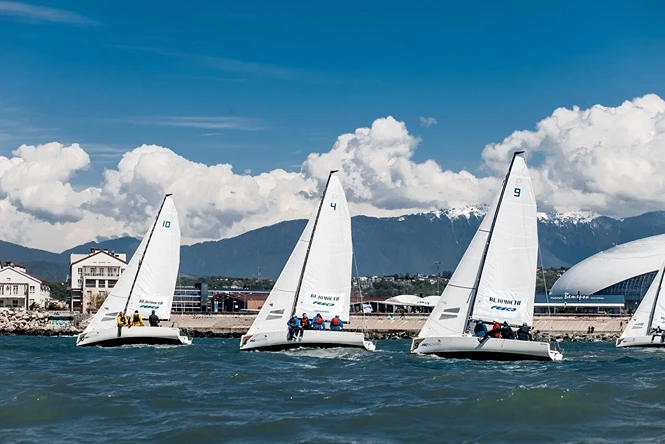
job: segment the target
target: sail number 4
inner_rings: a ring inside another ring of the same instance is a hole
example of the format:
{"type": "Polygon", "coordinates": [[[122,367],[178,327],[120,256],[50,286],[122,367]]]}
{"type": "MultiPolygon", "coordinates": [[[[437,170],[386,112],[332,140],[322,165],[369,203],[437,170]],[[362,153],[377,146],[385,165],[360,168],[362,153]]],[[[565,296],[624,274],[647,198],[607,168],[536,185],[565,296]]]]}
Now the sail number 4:
{"type": "Polygon", "coordinates": [[[163,221],[163,222],[162,226],[166,228],[170,228],[171,224],[171,222],[167,220],[163,221]]]}

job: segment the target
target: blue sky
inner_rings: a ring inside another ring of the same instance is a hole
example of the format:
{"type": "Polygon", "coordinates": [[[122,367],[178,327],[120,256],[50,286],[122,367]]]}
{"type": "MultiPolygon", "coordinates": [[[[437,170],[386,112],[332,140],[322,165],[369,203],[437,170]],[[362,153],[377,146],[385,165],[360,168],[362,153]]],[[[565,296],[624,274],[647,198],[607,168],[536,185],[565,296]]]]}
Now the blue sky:
{"type": "Polygon", "coordinates": [[[531,128],[558,107],[614,105],[650,92],[665,96],[665,3],[653,1],[550,2],[374,1],[303,2],[121,1],[56,0],[24,3],[0,1],[0,155],[7,155],[22,143],[79,142],[92,156],[93,168],[76,179],[83,183],[99,181],[99,171],[115,166],[122,152],[145,143],[163,145],[196,162],[233,164],[236,173],[248,169],[256,173],[277,168],[298,169],[308,153],[328,151],[338,135],[371,124],[374,119],[390,115],[405,122],[411,132],[423,138],[414,160],[434,159],[446,169],[476,171],[484,144],[500,141],[515,130],[531,128]],[[421,116],[433,117],[439,124],[424,128],[418,123],[421,116]]]}

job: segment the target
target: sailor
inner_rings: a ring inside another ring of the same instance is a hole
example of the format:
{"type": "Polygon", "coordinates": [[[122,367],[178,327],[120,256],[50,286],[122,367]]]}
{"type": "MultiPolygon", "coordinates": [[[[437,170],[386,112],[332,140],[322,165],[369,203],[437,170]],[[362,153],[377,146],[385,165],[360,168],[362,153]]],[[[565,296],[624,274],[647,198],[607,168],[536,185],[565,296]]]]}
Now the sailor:
{"type": "Polygon", "coordinates": [[[304,333],[304,330],[308,329],[311,327],[309,318],[308,318],[306,313],[303,313],[300,322],[299,332],[300,338],[302,338],[304,333]]]}
{"type": "Polygon", "coordinates": [[[123,326],[127,326],[128,325],[128,321],[126,317],[122,311],[120,311],[116,319],[117,325],[117,337],[121,337],[121,330],[123,326]]]}
{"type": "Polygon", "coordinates": [[[504,321],[503,324],[500,329],[501,337],[501,338],[506,339],[515,339],[515,335],[512,329],[506,321],[504,321]]]}
{"type": "Polygon", "coordinates": [[[491,329],[487,332],[486,337],[499,338],[500,336],[501,326],[497,320],[493,320],[493,325],[491,329]]]}
{"type": "Polygon", "coordinates": [[[143,326],[143,320],[141,316],[138,311],[139,310],[135,310],[130,319],[130,327],[136,327],[143,326]]]}
{"type": "Polygon", "coordinates": [[[296,315],[291,316],[291,317],[287,323],[288,330],[287,341],[289,341],[293,339],[295,334],[296,336],[300,328],[300,322],[296,315]]]}
{"type": "Polygon", "coordinates": [[[155,313],[155,310],[152,310],[151,314],[148,319],[151,327],[159,327],[159,315],[158,317],[155,313]]]}
{"type": "Polygon", "coordinates": [[[530,327],[528,326],[526,322],[522,324],[517,331],[517,338],[518,340],[531,341],[532,339],[532,335],[530,331],[530,327]]]}
{"type": "Polygon", "coordinates": [[[331,320],[330,325],[330,329],[335,331],[339,331],[342,330],[343,326],[343,322],[342,321],[339,317],[339,315],[337,315],[331,320]]]}
{"type": "Polygon", "coordinates": [[[323,317],[319,314],[317,314],[315,318],[312,321],[312,328],[315,330],[325,330],[325,323],[323,317]]]}
{"type": "Polygon", "coordinates": [[[484,338],[487,333],[487,328],[485,324],[481,321],[477,321],[474,328],[474,335],[479,338],[484,338]]]}

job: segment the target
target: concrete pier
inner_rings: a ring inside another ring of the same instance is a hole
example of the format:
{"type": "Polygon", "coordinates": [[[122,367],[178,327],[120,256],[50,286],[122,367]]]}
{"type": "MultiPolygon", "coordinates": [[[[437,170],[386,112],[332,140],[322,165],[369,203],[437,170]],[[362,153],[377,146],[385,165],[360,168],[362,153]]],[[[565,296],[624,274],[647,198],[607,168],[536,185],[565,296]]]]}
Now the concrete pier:
{"type": "MultiPolygon", "coordinates": [[[[552,336],[563,336],[586,335],[588,326],[594,326],[594,334],[613,335],[619,335],[629,320],[629,316],[615,317],[583,316],[560,316],[554,317],[536,316],[534,320],[533,330],[552,336]]],[[[255,319],[255,315],[245,314],[211,314],[209,315],[173,315],[170,321],[162,325],[174,326],[184,328],[197,336],[221,336],[238,337],[247,331],[255,319]]],[[[362,330],[378,336],[409,337],[417,335],[428,317],[424,315],[407,315],[402,319],[396,314],[391,320],[386,314],[378,315],[374,314],[365,316],[351,316],[350,323],[345,325],[345,330],[358,331],[362,330]]]]}

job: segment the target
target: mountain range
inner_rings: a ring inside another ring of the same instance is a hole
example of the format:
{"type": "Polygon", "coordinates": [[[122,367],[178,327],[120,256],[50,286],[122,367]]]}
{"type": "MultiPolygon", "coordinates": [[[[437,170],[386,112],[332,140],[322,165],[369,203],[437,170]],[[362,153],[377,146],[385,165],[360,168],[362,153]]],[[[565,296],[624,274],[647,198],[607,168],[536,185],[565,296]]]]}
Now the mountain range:
{"type": "MultiPolygon", "coordinates": [[[[399,273],[437,273],[435,261],[440,261],[440,270],[454,270],[484,216],[485,207],[465,207],[461,208],[385,218],[358,216],[352,218],[354,250],[360,275],[381,275],[399,273]]],[[[219,275],[237,277],[256,276],[260,266],[262,278],[277,278],[306,224],[306,220],[292,220],[254,230],[233,238],[200,243],[181,247],[181,273],[196,276],[219,275]]],[[[583,213],[553,214],[540,213],[538,222],[542,259],[545,267],[570,266],[593,254],[618,244],[653,235],[665,233],[665,210],[622,219],[583,213]]],[[[19,263],[27,267],[29,273],[48,281],[63,281],[67,276],[70,253],[87,253],[91,247],[105,248],[131,257],[140,241],[129,236],[100,242],[91,242],[74,247],[59,254],[0,241],[0,260],[19,263]]]]}

